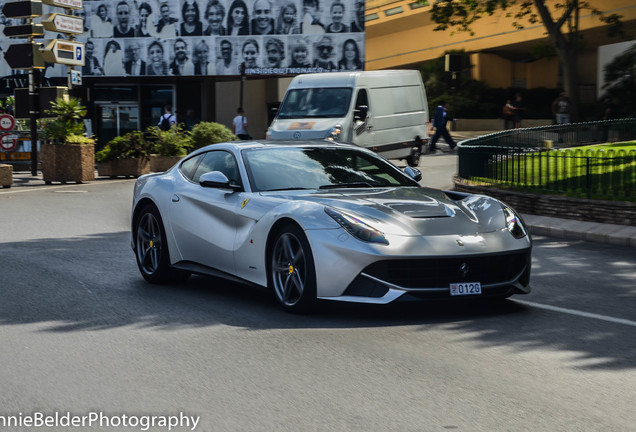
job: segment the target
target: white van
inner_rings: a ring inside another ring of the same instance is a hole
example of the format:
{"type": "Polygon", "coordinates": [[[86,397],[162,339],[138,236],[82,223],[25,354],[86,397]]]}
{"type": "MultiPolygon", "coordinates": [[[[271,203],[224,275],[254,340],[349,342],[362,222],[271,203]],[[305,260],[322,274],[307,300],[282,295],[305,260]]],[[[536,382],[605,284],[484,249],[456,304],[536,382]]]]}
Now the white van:
{"type": "Polygon", "coordinates": [[[350,143],[371,149],[388,159],[405,159],[410,166],[417,166],[423,148],[428,142],[427,125],[429,118],[426,94],[419,72],[414,70],[381,70],[375,71],[320,73],[298,75],[292,80],[274,119],[267,132],[267,138],[277,140],[304,140],[329,139],[339,142],[350,143]]]}

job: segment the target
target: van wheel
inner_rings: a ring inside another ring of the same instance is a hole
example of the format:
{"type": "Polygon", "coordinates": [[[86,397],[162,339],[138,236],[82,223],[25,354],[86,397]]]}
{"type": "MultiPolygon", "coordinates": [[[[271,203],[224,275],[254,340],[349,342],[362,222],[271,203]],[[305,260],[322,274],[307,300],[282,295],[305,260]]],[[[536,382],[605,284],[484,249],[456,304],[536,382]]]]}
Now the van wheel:
{"type": "Polygon", "coordinates": [[[407,164],[411,167],[416,167],[419,165],[421,153],[421,150],[422,149],[418,148],[413,150],[412,151],[411,155],[406,158],[407,164]]]}

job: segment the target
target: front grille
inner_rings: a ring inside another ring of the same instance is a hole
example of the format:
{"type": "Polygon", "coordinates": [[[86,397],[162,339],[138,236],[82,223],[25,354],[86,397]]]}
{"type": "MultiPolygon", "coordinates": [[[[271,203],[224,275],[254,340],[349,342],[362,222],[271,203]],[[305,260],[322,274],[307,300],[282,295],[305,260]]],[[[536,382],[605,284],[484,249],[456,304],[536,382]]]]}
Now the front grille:
{"type": "Polygon", "coordinates": [[[479,282],[484,285],[511,283],[521,274],[529,263],[530,251],[523,252],[473,256],[424,258],[416,259],[402,259],[378,261],[366,267],[362,273],[407,289],[418,289],[448,287],[450,283],[469,282],[479,282]]]}

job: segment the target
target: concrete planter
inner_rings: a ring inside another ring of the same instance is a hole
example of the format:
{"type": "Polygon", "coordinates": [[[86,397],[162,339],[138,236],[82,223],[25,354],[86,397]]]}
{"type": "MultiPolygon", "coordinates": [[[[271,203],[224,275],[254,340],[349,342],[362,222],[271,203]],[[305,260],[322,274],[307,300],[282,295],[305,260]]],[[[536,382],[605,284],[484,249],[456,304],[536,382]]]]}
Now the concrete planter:
{"type": "Polygon", "coordinates": [[[183,158],[183,156],[166,156],[152,155],[150,158],[150,170],[153,172],[163,172],[169,169],[183,158]]]}
{"type": "Polygon", "coordinates": [[[130,158],[128,159],[117,159],[105,162],[98,163],[98,172],[99,176],[107,176],[112,178],[119,177],[138,177],[141,175],[150,173],[150,158],[130,158]]]}
{"type": "Polygon", "coordinates": [[[95,177],[94,145],[72,144],[57,145],[45,144],[41,148],[41,167],[43,179],[47,185],[53,182],[65,183],[70,182],[80,183],[86,181],[93,181],[95,177]]]}
{"type": "Polygon", "coordinates": [[[0,164],[0,185],[4,188],[10,188],[13,182],[13,169],[12,165],[6,164],[0,164]]]}

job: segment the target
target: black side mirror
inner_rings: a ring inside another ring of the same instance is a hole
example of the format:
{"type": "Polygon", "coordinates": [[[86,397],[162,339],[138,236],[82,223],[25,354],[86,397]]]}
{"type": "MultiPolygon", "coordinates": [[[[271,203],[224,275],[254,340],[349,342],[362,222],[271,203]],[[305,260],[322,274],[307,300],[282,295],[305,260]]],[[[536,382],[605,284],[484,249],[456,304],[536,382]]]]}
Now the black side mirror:
{"type": "Polygon", "coordinates": [[[408,166],[404,168],[404,172],[410,177],[414,180],[418,182],[422,179],[422,175],[420,170],[419,169],[412,167],[408,166]]]}
{"type": "Polygon", "coordinates": [[[354,120],[364,121],[367,117],[368,113],[368,106],[364,105],[358,105],[354,110],[354,120]]]}

